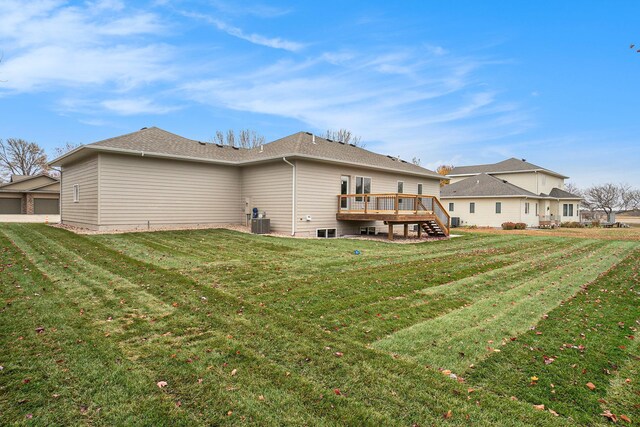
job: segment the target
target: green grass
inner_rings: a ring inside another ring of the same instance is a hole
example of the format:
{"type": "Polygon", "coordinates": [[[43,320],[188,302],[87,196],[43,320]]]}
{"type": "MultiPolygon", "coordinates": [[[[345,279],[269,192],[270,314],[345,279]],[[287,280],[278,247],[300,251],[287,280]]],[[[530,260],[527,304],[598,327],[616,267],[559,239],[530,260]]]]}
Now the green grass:
{"type": "Polygon", "coordinates": [[[209,230],[81,236],[43,225],[1,225],[0,230],[0,366],[0,418],[3,424],[180,425],[510,425],[589,425],[608,422],[599,414],[606,409],[639,421],[639,357],[635,328],[640,327],[638,274],[640,243],[632,241],[498,234],[470,234],[456,239],[412,245],[394,245],[372,241],[287,239],[247,235],[224,230],[209,230]],[[464,382],[448,378],[438,369],[449,369],[464,378],[464,382]],[[561,416],[533,409],[541,403],[561,416]],[[555,357],[553,364],[545,364],[543,356],[555,357]],[[597,385],[593,392],[585,387],[586,381],[597,385]],[[155,384],[161,380],[169,384],[162,389],[155,384]],[[584,345],[584,350],[562,345],[584,345]],[[530,376],[540,377],[532,386],[530,376]]]}

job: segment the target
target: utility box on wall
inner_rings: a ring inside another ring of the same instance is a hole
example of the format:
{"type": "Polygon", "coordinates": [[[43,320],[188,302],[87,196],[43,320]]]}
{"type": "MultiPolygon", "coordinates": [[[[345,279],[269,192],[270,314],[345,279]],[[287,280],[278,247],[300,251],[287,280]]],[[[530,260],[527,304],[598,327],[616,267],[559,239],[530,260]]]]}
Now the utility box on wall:
{"type": "Polygon", "coordinates": [[[270,218],[252,218],[251,223],[251,232],[254,234],[270,234],[270,218]]]}

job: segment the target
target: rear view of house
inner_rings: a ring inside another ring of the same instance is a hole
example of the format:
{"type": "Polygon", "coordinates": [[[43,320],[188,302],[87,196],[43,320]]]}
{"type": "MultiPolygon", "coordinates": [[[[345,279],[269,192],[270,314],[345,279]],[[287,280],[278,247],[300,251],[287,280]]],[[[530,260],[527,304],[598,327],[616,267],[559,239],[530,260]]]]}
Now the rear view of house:
{"type": "Polygon", "coordinates": [[[569,177],[519,159],[512,158],[495,164],[455,167],[448,175],[451,183],[441,188],[441,197],[450,215],[456,223],[458,218],[462,225],[471,225],[497,227],[506,222],[523,223],[530,227],[547,226],[555,226],[563,222],[579,221],[578,207],[581,198],[564,190],[564,180],[569,177]]]}
{"type": "Polygon", "coordinates": [[[306,132],[300,132],[258,147],[248,149],[195,141],[154,127],[80,147],[53,161],[51,165],[60,166],[62,171],[62,223],[99,230],[121,230],[197,224],[201,225],[246,224],[254,207],[270,218],[272,231],[298,236],[329,237],[359,233],[363,227],[372,228],[392,227],[396,224],[421,224],[427,233],[447,235],[449,217],[439,204],[439,174],[395,157],[382,155],[351,145],[325,139],[306,132]]]}
{"type": "Polygon", "coordinates": [[[59,202],[60,184],[58,180],[46,174],[40,174],[31,176],[19,175],[12,175],[9,183],[0,184],[0,215],[13,214],[11,215],[22,214],[28,215],[35,214],[59,214],[59,202]]]}

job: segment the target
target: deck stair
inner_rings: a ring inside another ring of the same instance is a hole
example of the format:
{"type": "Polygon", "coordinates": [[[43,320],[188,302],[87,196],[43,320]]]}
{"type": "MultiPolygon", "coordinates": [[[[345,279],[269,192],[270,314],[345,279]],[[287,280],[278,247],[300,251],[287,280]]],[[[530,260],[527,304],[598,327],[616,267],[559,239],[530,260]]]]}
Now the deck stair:
{"type": "Polygon", "coordinates": [[[447,237],[447,233],[441,228],[435,220],[430,220],[419,225],[429,237],[447,237]]]}

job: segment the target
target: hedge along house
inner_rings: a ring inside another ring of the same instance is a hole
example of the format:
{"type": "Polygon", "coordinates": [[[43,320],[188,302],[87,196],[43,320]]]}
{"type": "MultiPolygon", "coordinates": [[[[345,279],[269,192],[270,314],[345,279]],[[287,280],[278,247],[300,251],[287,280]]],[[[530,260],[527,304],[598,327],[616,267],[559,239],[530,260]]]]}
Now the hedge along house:
{"type": "Polygon", "coordinates": [[[119,230],[196,225],[245,224],[254,207],[267,214],[273,231],[298,236],[336,236],[360,233],[362,227],[391,227],[396,224],[421,224],[428,234],[448,234],[448,216],[438,201],[440,174],[396,158],[382,155],[351,145],[324,139],[305,132],[300,132],[252,149],[237,148],[192,140],[153,127],[80,147],[50,163],[61,168],[61,221],[65,224],[98,230],[119,230]]]}
{"type": "Polygon", "coordinates": [[[8,183],[0,184],[0,215],[32,214],[55,215],[59,214],[59,204],[60,184],[59,180],[43,173],[43,174],[27,176],[25,175],[12,175],[8,183]]]}
{"type": "Polygon", "coordinates": [[[495,164],[456,167],[449,173],[450,183],[441,189],[441,197],[451,217],[460,219],[461,225],[500,227],[503,222],[525,223],[528,227],[555,226],[563,222],[579,221],[578,207],[581,198],[564,190],[564,181],[568,177],[522,160],[512,158],[495,164]]]}

